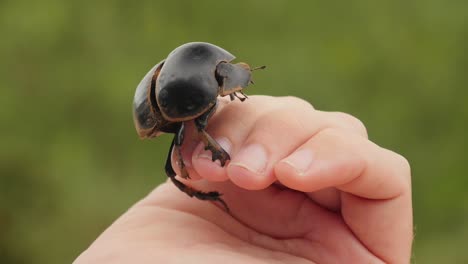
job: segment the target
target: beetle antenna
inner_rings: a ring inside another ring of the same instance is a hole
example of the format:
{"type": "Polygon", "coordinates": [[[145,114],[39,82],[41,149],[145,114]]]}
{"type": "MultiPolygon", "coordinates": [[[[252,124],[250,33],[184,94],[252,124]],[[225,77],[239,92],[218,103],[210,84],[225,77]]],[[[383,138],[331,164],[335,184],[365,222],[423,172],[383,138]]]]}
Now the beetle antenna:
{"type": "Polygon", "coordinates": [[[260,70],[262,70],[266,68],[266,65],[261,66],[257,67],[251,69],[251,71],[260,70]]]}

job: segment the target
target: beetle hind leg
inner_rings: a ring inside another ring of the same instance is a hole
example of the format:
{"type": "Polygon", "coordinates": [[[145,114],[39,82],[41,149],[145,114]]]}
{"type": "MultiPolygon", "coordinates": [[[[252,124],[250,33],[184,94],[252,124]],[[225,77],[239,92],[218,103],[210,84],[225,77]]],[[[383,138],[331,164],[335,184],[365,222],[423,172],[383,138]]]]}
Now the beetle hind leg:
{"type": "Polygon", "coordinates": [[[180,176],[185,179],[190,179],[190,177],[188,173],[184,162],[182,156],[181,148],[184,138],[184,134],[185,128],[184,123],[181,123],[180,127],[177,132],[174,139],[174,144],[175,152],[177,160],[177,163],[179,167],[181,174],[180,176]]]}
{"type": "Polygon", "coordinates": [[[215,191],[207,192],[203,192],[193,188],[187,185],[180,181],[176,177],[176,173],[172,167],[171,160],[171,155],[174,148],[178,148],[176,144],[178,140],[178,134],[174,138],[171,145],[166,161],[165,168],[166,174],[171,180],[176,187],[181,191],[185,193],[190,197],[194,197],[200,200],[206,200],[210,201],[219,202],[225,209],[228,213],[230,211],[229,208],[224,200],[220,198],[221,194],[215,191]]]}

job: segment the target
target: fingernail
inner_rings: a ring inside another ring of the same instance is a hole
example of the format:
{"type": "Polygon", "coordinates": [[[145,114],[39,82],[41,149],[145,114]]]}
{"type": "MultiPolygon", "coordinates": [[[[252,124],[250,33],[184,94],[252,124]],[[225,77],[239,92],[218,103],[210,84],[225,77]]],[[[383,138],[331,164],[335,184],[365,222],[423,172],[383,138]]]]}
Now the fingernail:
{"type": "Polygon", "coordinates": [[[231,162],[231,165],[242,167],[254,173],[260,174],[264,172],[266,168],[268,160],[267,155],[267,151],[262,145],[258,144],[254,144],[246,147],[242,149],[236,154],[235,161],[231,162]]]}
{"type": "Polygon", "coordinates": [[[296,170],[298,174],[302,175],[303,174],[308,170],[311,165],[313,161],[313,154],[311,150],[307,149],[300,149],[289,156],[282,161],[286,163],[292,167],[296,170]]]}
{"type": "MultiPolygon", "coordinates": [[[[221,147],[229,154],[231,153],[232,144],[231,144],[230,140],[224,137],[220,137],[222,138],[216,139],[216,140],[221,147]]],[[[212,155],[211,151],[207,150],[204,149],[205,146],[203,145],[203,146],[201,149],[201,150],[197,156],[197,159],[208,159],[208,160],[212,161],[212,155]]],[[[219,163],[218,159],[215,163],[219,163]]],[[[199,144],[203,144],[204,143],[202,142],[199,144]]]]}

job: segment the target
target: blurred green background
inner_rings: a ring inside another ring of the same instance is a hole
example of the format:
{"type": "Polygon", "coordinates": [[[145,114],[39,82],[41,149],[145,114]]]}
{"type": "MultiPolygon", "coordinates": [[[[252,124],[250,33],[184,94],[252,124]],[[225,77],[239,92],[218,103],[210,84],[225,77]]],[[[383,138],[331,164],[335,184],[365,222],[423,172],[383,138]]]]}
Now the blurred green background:
{"type": "Polygon", "coordinates": [[[180,44],[192,41],[205,41],[220,45],[251,65],[268,65],[267,70],[255,75],[256,85],[247,90],[247,94],[293,95],[306,99],[321,109],[348,112],[360,118],[366,125],[372,140],[407,157],[412,165],[416,232],[413,263],[468,263],[468,176],[467,144],[468,112],[468,1],[419,0],[411,1],[161,1],[25,1],[0,0],[0,263],[69,263],[95,239],[112,221],[164,179],[163,164],[171,137],[167,135],[152,141],[139,141],[133,126],[131,107],[135,87],[147,71],[180,44]]]}

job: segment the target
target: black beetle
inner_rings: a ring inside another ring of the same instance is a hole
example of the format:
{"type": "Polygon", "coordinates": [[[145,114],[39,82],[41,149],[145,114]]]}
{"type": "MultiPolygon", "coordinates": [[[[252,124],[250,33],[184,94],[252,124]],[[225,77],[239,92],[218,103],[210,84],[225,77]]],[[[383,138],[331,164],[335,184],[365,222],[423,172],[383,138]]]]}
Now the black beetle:
{"type": "Polygon", "coordinates": [[[160,62],[149,71],[139,84],[136,89],[133,105],[133,113],[135,126],[140,138],[151,138],[163,133],[174,133],[175,135],[170,148],[165,167],[166,174],[179,189],[190,196],[203,200],[220,201],[228,211],[226,203],[220,197],[220,192],[202,192],[186,185],[175,178],[176,174],[171,165],[171,154],[174,148],[182,178],[189,178],[182,158],[180,149],[184,138],[184,123],[193,120],[201,139],[205,145],[205,149],[212,151],[212,161],[219,160],[223,167],[230,158],[229,154],[205,131],[208,120],[216,109],[218,96],[224,96],[229,95],[231,100],[238,99],[243,101],[248,97],[241,91],[251,83],[251,70],[266,68],[264,66],[253,69],[246,63],[230,64],[235,57],[224,49],[209,43],[194,42],[182,45],[171,52],[166,59],[160,62]],[[241,97],[236,93],[240,93],[244,97],[241,97]]]}

